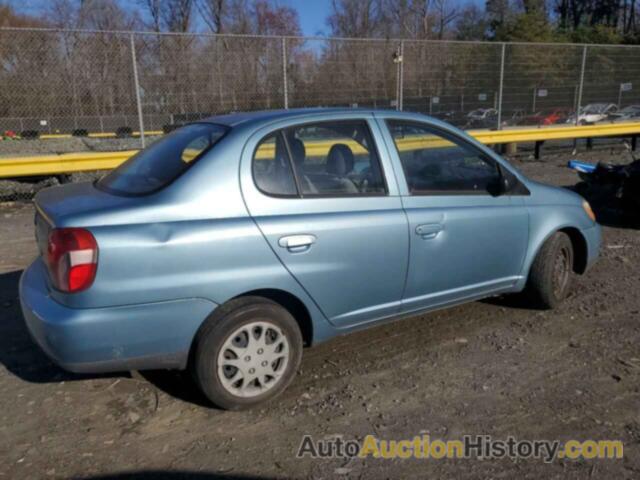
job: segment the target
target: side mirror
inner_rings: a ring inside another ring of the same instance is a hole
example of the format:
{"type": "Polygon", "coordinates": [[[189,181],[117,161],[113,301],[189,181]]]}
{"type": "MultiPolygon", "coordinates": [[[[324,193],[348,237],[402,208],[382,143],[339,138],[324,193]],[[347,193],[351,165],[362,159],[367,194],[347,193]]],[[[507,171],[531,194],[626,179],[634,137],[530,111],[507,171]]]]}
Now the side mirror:
{"type": "Polygon", "coordinates": [[[505,168],[500,168],[500,191],[499,195],[530,195],[530,192],[526,185],[519,180],[515,175],[505,168]]]}

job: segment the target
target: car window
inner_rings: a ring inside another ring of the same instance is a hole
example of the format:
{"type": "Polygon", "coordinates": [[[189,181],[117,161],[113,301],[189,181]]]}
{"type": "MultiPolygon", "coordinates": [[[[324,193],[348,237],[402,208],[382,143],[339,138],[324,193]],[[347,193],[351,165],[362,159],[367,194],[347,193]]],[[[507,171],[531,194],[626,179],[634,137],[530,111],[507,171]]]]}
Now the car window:
{"type": "Polygon", "coordinates": [[[474,147],[450,134],[436,130],[426,125],[399,121],[388,121],[387,123],[398,152],[411,195],[442,194],[457,195],[480,194],[489,194],[500,185],[500,173],[497,164],[474,147]]]}
{"type": "Polygon", "coordinates": [[[278,196],[296,196],[297,192],[294,178],[283,137],[281,133],[277,132],[266,137],[259,143],[254,153],[252,164],[252,169],[255,183],[260,190],[268,194],[278,196]]]}
{"type": "Polygon", "coordinates": [[[207,149],[210,145],[211,140],[208,135],[203,135],[196,138],[189,143],[182,152],[181,156],[181,160],[185,163],[189,163],[199,156],[203,151],[207,149]]]}
{"type": "Polygon", "coordinates": [[[303,196],[385,195],[386,189],[383,174],[377,152],[365,121],[340,121],[307,124],[286,129],[284,132],[299,188],[303,196]]]}
{"type": "Polygon", "coordinates": [[[126,195],[145,195],[156,191],[167,185],[178,177],[219,141],[229,128],[220,125],[205,123],[187,125],[177,130],[156,141],[129,159],[96,183],[97,187],[112,193],[126,195]]]}

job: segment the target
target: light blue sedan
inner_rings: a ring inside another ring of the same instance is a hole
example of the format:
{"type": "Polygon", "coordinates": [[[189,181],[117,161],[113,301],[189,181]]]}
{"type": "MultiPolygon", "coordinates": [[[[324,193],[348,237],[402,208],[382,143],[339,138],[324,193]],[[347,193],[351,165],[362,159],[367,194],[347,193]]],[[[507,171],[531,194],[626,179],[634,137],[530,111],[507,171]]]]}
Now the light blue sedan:
{"type": "Polygon", "coordinates": [[[95,183],[80,183],[47,189],[36,196],[36,234],[41,254],[21,277],[20,296],[25,319],[34,339],[57,364],[74,372],[100,372],[139,369],[190,369],[205,395],[220,408],[241,409],[260,403],[280,394],[294,378],[304,346],[408,314],[424,312],[499,294],[524,291],[538,307],[553,308],[567,296],[574,274],[584,274],[597,258],[602,233],[587,202],[572,192],[530,181],[490,149],[449,125],[418,114],[350,109],[306,109],[232,114],[188,125],[162,138],[95,183]]]}

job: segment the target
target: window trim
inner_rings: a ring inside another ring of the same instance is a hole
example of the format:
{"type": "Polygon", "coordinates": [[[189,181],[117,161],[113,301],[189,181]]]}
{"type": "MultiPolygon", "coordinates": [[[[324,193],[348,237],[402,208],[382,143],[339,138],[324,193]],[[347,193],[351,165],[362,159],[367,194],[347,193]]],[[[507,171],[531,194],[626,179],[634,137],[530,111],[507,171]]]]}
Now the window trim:
{"type": "Polygon", "coordinates": [[[285,147],[288,163],[291,170],[297,195],[298,198],[302,198],[304,195],[300,187],[300,180],[296,168],[295,169],[291,148],[284,129],[280,129],[277,133],[281,138],[285,147]]]}
{"type": "Polygon", "coordinates": [[[389,191],[386,173],[381,160],[380,151],[370,126],[366,118],[357,118],[353,119],[326,120],[314,121],[309,121],[279,128],[263,136],[257,143],[251,158],[251,169],[253,182],[258,191],[263,194],[272,198],[295,199],[330,199],[343,198],[347,199],[360,198],[380,198],[389,196],[389,191]],[[384,192],[378,193],[345,193],[341,194],[303,193],[300,187],[298,172],[294,164],[288,139],[285,133],[286,130],[301,128],[312,125],[333,124],[333,125],[342,123],[362,124],[366,130],[372,143],[372,147],[371,151],[375,153],[383,184],[384,192]],[[256,181],[253,169],[253,165],[257,150],[264,140],[271,135],[281,135],[285,145],[286,153],[293,176],[297,191],[297,195],[287,195],[267,193],[260,188],[256,181]]]}
{"type": "MultiPolygon", "coordinates": [[[[407,172],[405,166],[400,157],[400,152],[392,133],[390,123],[394,122],[417,126],[432,131],[444,139],[449,141],[453,138],[461,142],[477,153],[479,157],[496,168],[501,182],[504,177],[502,170],[504,168],[502,164],[484,152],[467,140],[460,136],[428,123],[410,120],[387,118],[385,124],[391,138],[403,172],[405,184],[410,196],[420,197],[431,196],[478,196],[495,198],[491,193],[484,191],[462,190],[426,190],[412,191],[409,185],[407,172]]],[[[453,141],[458,147],[460,147],[457,142],[453,141]]],[[[508,191],[505,195],[511,195],[508,191]]]]}

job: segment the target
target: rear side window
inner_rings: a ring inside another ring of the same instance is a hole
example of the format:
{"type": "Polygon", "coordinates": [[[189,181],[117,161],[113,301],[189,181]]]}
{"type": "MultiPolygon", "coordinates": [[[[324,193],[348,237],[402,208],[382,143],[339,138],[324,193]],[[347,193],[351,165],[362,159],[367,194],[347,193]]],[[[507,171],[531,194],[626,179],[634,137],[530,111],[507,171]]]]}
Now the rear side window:
{"type": "Polygon", "coordinates": [[[97,182],[97,186],[102,189],[116,194],[127,195],[145,195],[161,189],[177,178],[223,137],[228,128],[221,125],[201,123],[186,126],[172,132],[136,154],[110,173],[97,182]]]}
{"type": "Polygon", "coordinates": [[[383,195],[387,193],[378,155],[366,123],[362,121],[337,121],[302,125],[286,129],[285,134],[301,193],[306,196],[338,196],[383,195]]]}
{"type": "Polygon", "coordinates": [[[387,191],[378,155],[366,122],[360,121],[340,121],[307,124],[291,127],[275,133],[262,140],[255,151],[252,166],[254,179],[258,188],[265,193],[277,196],[328,197],[385,195],[387,191]]]}
{"type": "Polygon", "coordinates": [[[297,194],[295,182],[282,134],[279,132],[268,136],[260,142],[254,154],[252,165],[253,174],[256,185],[264,193],[275,196],[296,196],[297,194]]]}

